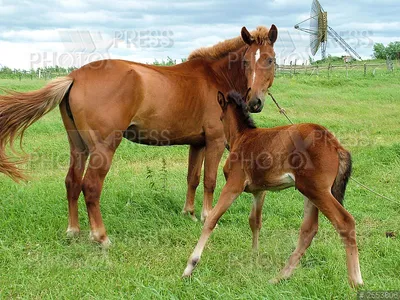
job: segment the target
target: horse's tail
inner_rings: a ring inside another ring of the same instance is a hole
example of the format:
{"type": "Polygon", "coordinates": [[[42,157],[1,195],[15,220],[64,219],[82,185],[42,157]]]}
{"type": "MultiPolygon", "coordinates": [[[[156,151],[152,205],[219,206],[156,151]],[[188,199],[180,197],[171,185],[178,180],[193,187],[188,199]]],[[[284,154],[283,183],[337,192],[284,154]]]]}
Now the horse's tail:
{"type": "Polygon", "coordinates": [[[351,154],[346,150],[342,148],[339,148],[338,151],[339,160],[339,164],[338,173],[331,189],[332,195],[337,199],[339,203],[343,205],[343,201],[347,184],[352,172],[352,165],[351,154]]]}
{"type": "Polygon", "coordinates": [[[0,172],[5,174],[17,182],[26,179],[22,172],[17,166],[23,160],[10,160],[5,151],[6,145],[9,144],[13,149],[13,143],[16,138],[20,137],[22,142],[23,135],[26,129],[36,121],[60,104],[69,90],[73,82],[73,78],[67,76],[53,80],[40,90],[24,93],[12,91],[5,91],[6,95],[0,95],[0,172]]]}

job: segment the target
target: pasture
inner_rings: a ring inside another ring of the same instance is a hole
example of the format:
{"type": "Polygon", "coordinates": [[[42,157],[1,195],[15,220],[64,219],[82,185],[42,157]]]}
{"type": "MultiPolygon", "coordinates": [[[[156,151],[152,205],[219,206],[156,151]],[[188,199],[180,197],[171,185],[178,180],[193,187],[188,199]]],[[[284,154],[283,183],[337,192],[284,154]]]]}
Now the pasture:
{"type": "MultiPolygon", "coordinates": [[[[138,145],[124,140],[116,153],[111,170],[106,180],[101,200],[104,221],[113,245],[107,252],[88,240],[89,231],[86,209],[82,195],[80,201],[81,235],[71,240],[66,238],[67,208],[64,180],[68,168],[69,152],[66,134],[58,111],[54,110],[30,128],[25,135],[24,150],[33,157],[25,166],[31,176],[30,182],[19,185],[2,174],[0,178],[0,298],[166,298],[303,299],[354,299],[357,293],[348,286],[344,248],[339,237],[327,219],[320,214],[320,230],[292,278],[277,285],[267,283],[284,265],[296,245],[303,212],[303,197],[292,189],[277,193],[268,193],[265,201],[258,256],[251,251],[251,231],[247,223],[252,201],[250,195],[243,194],[221,219],[203,254],[202,260],[191,279],[180,279],[188,258],[200,235],[202,224],[181,215],[186,193],[188,146],[154,147],[138,145]]],[[[394,74],[379,73],[375,76],[346,79],[344,75],[328,78],[313,76],[277,77],[271,90],[293,121],[318,123],[330,129],[353,155],[353,176],[367,185],[397,201],[392,202],[376,197],[350,180],[345,199],[345,206],[356,220],[361,269],[365,285],[361,290],[400,290],[400,248],[400,134],[399,71],[394,74]],[[394,232],[394,237],[386,237],[386,232],[394,232]]],[[[253,116],[260,128],[288,124],[268,98],[262,113],[253,116]]],[[[36,90],[45,84],[44,80],[3,80],[0,86],[21,91],[36,90]]],[[[200,184],[196,198],[196,216],[200,216],[203,189],[200,184]]],[[[225,181],[220,167],[215,197],[217,198],[225,181]]],[[[222,167],[226,157],[226,152],[221,162],[222,167]]]]}

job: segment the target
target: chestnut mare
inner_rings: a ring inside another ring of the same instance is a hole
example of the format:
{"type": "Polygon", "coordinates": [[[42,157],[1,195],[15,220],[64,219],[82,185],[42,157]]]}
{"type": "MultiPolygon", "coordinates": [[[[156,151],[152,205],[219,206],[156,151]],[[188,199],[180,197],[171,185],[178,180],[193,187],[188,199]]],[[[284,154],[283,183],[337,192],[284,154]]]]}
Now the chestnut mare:
{"type": "Polygon", "coordinates": [[[199,181],[202,164],[205,158],[204,185],[204,199],[201,218],[205,219],[212,208],[212,204],[218,165],[225,147],[225,138],[220,117],[221,110],[215,98],[218,90],[226,92],[235,89],[244,94],[250,87],[253,92],[249,97],[248,105],[253,112],[261,111],[266,93],[274,79],[275,54],[273,48],[278,32],[273,24],[270,29],[260,26],[250,34],[244,26],[239,37],[222,42],[212,47],[198,49],[191,54],[187,62],[169,67],[155,66],[120,60],[107,60],[91,63],[62,78],[56,79],[40,90],[26,93],[11,92],[0,97],[0,171],[17,181],[25,178],[20,170],[5,154],[5,147],[19,136],[34,122],[59,105],[70,144],[70,166],[66,179],[66,184],[69,212],[68,236],[79,233],[78,210],[77,200],[82,190],[84,195],[91,229],[91,238],[105,246],[110,243],[101,216],[99,201],[105,177],[110,168],[114,154],[123,137],[135,142],[152,145],[170,145],[189,144],[188,188],[184,210],[194,218],[194,197],[199,181]],[[84,178],[85,165],[90,155],[89,163],[84,178]]]}
{"type": "Polygon", "coordinates": [[[351,173],[351,154],[343,148],[335,137],[324,127],[314,124],[301,124],[272,128],[256,128],[240,95],[235,92],[229,93],[226,101],[224,95],[218,92],[218,100],[223,110],[221,118],[231,151],[224,167],[224,173],[227,180],[216,205],[212,210],[205,222],[202,233],[197,245],[189,259],[183,276],[190,276],[200,258],[205,245],[217,222],[238,196],[244,191],[254,194],[254,201],[249,221],[253,236],[253,249],[257,250],[259,233],[261,227],[262,211],[266,190],[280,190],[294,186],[305,196],[304,211],[304,220],[301,228],[297,247],[290,257],[288,262],[277,278],[271,281],[275,283],[282,279],[286,279],[290,277],[318,230],[318,212],[320,211],[329,219],[344,241],[347,257],[348,278],[351,285],[355,286],[363,284],[360,270],[354,218],[342,205],[347,183],[351,173]]]}

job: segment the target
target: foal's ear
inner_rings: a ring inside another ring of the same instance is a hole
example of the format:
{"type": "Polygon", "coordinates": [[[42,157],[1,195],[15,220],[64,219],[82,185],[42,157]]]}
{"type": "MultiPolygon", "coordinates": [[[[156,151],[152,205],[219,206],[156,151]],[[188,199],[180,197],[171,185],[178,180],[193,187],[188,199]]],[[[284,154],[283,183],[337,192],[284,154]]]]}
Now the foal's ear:
{"type": "Polygon", "coordinates": [[[251,45],[254,41],[254,39],[250,33],[246,28],[247,27],[242,27],[241,34],[241,36],[243,40],[246,44],[251,45]]]}
{"type": "Polygon", "coordinates": [[[218,90],[218,94],[217,96],[218,102],[222,109],[224,109],[226,107],[227,103],[227,102],[223,93],[219,91],[218,90]]]}
{"type": "Polygon", "coordinates": [[[268,34],[268,37],[271,42],[271,43],[273,46],[276,41],[278,36],[278,31],[277,27],[273,24],[272,24],[268,34]]]}

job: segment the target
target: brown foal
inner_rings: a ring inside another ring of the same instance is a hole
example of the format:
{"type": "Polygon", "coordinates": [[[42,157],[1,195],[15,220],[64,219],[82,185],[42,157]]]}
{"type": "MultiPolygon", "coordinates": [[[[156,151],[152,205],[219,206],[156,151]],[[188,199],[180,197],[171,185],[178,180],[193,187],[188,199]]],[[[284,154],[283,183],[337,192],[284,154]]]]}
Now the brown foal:
{"type": "Polygon", "coordinates": [[[304,220],[301,228],[297,247],[290,257],[288,263],[273,282],[289,278],[318,230],[318,212],[320,211],[329,219],[344,241],[347,258],[348,278],[352,287],[363,284],[361,276],[356,240],[355,221],[351,214],[342,206],[346,185],[351,173],[351,154],[343,148],[335,137],[322,126],[313,124],[301,124],[272,128],[256,128],[250,116],[246,105],[239,94],[235,92],[229,93],[226,101],[224,95],[218,92],[218,100],[223,110],[221,117],[226,137],[231,150],[230,154],[225,164],[224,171],[227,180],[216,205],[210,213],[204,225],[202,233],[197,245],[189,259],[183,275],[190,276],[200,258],[205,245],[217,222],[238,196],[244,191],[254,194],[254,201],[249,221],[253,236],[253,248],[257,249],[262,216],[262,208],[265,196],[267,190],[279,190],[294,186],[305,196],[304,213],[304,220]]]}
{"type": "Polygon", "coordinates": [[[261,112],[266,92],[274,81],[275,55],[273,48],[278,32],[274,24],[270,29],[261,26],[250,33],[244,26],[239,37],[224,41],[212,47],[199,49],[192,53],[187,62],[169,67],[155,66],[120,60],[106,60],[91,63],[62,78],[56,79],[40,90],[26,93],[11,92],[6,95],[0,95],[0,171],[18,181],[24,177],[13,161],[6,156],[5,146],[23,133],[25,129],[55,107],[59,106],[70,144],[70,167],[65,181],[66,185],[69,211],[68,235],[74,235],[79,232],[78,209],[78,199],[82,190],[84,195],[91,227],[91,237],[106,246],[109,242],[102,219],[99,202],[104,180],[110,168],[114,154],[123,137],[135,142],[152,145],[169,145],[190,144],[187,184],[188,188],[184,210],[194,218],[194,199],[204,159],[204,196],[202,219],[206,218],[212,207],[218,165],[225,147],[225,139],[222,124],[219,119],[221,110],[215,98],[218,90],[225,92],[235,89],[244,94],[250,87],[253,92],[249,96],[248,105],[253,112],[261,112]],[[86,164],[89,159],[88,165],[85,173],[86,164]]]}

